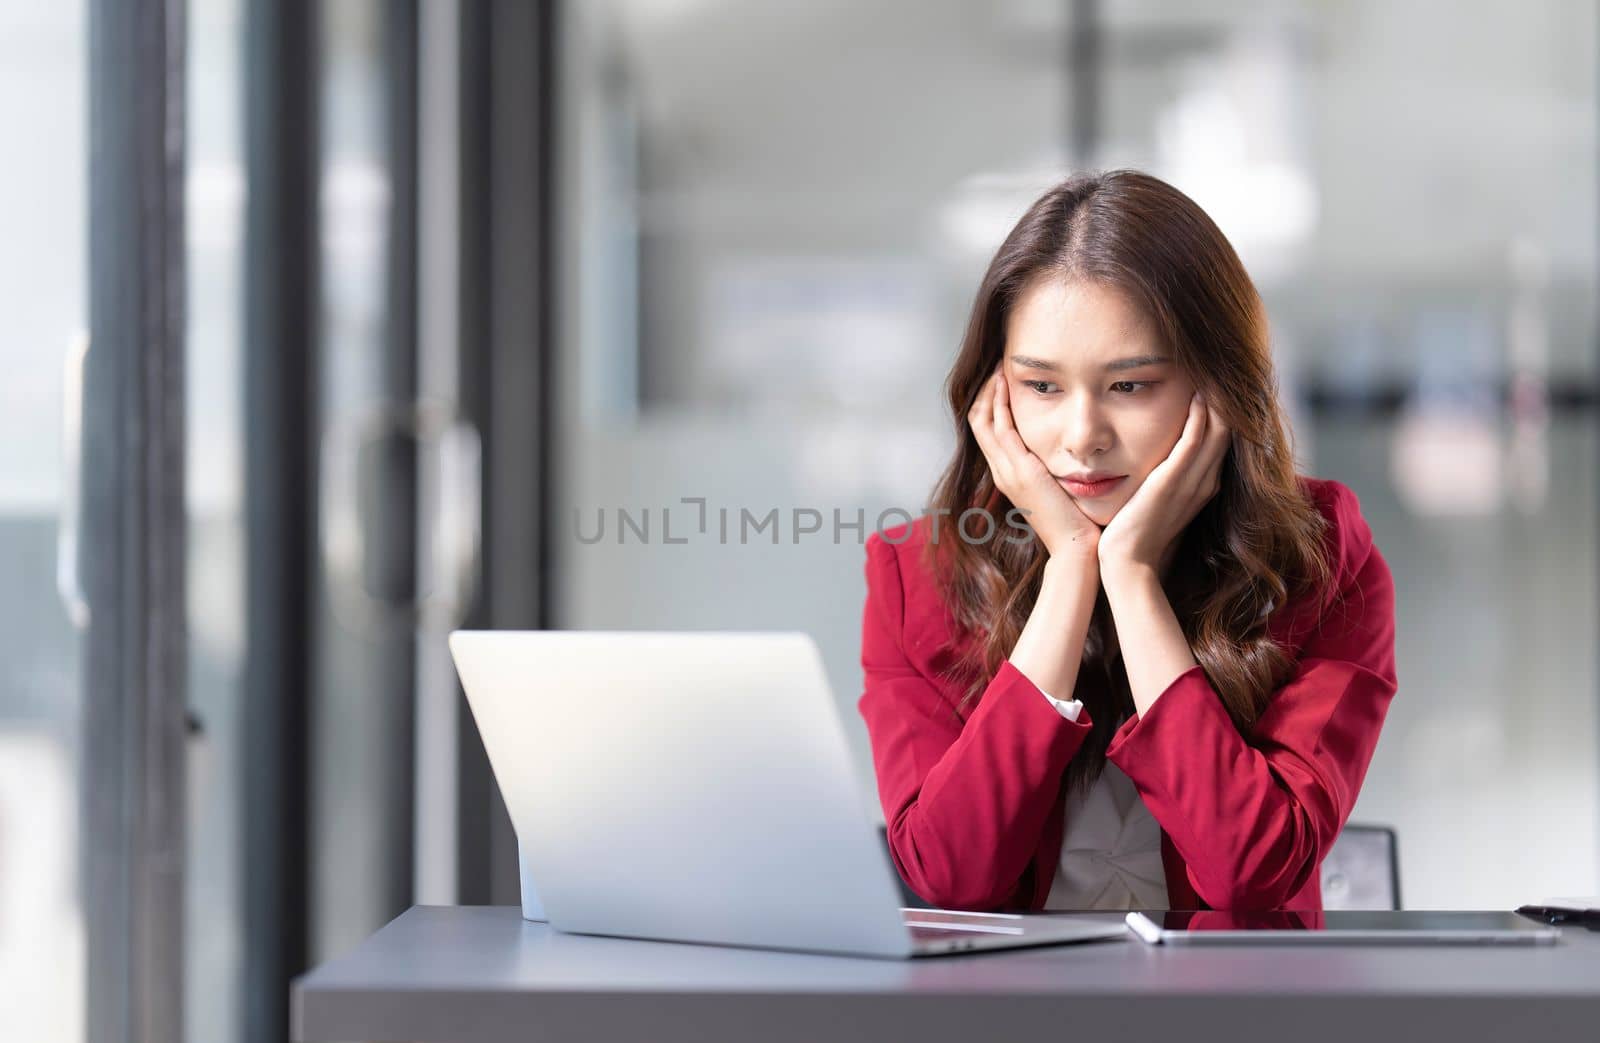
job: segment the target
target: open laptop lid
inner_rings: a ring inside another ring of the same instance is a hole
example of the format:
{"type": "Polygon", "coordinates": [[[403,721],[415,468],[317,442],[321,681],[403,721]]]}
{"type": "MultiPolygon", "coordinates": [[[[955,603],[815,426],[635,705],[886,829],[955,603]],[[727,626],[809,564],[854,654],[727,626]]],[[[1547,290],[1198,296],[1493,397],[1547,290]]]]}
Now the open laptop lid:
{"type": "Polygon", "coordinates": [[[898,911],[899,895],[857,784],[843,729],[815,642],[804,633],[527,631],[513,632],[456,631],[449,638],[453,656],[548,919],[558,929],[585,933],[881,955],[907,955],[912,943],[898,911]]]}

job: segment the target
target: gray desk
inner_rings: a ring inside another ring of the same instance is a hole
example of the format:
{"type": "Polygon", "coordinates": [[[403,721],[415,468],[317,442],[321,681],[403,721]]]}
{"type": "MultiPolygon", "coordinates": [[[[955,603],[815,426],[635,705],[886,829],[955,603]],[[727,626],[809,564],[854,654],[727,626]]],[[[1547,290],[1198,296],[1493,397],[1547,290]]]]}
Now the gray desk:
{"type": "Polygon", "coordinates": [[[862,1041],[1111,1040],[1134,1039],[1368,1043],[1392,1038],[1473,1041],[1600,1039],[1600,933],[1567,929],[1556,946],[1491,948],[1418,947],[1176,949],[1119,941],[907,961],[882,961],[564,935],[524,921],[512,907],[414,907],[348,954],[311,971],[294,984],[292,1022],[296,1040],[473,1041],[533,1040],[862,1041]]]}

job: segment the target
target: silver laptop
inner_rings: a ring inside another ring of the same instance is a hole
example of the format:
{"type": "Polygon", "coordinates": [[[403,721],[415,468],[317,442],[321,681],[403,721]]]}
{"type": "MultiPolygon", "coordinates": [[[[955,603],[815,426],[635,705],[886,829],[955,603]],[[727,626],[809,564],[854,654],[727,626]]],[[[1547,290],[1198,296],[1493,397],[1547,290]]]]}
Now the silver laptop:
{"type": "Polygon", "coordinates": [[[512,631],[451,633],[451,651],[549,923],[559,930],[579,933],[887,957],[902,957],[1129,937],[1120,916],[995,914],[901,908],[898,887],[855,778],[846,738],[815,642],[804,633],[512,631]]]}

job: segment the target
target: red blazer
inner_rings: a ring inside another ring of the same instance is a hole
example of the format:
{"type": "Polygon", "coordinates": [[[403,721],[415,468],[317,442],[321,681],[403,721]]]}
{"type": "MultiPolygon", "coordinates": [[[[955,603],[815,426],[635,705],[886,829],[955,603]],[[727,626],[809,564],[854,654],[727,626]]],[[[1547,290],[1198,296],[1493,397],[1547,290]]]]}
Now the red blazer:
{"type": "MultiPolygon", "coordinates": [[[[1248,735],[1238,733],[1200,666],[1176,678],[1143,718],[1135,714],[1116,731],[1106,756],[1129,776],[1162,830],[1162,854],[1171,909],[1321,909],[1319,867],[1355,802],[1395,686],[1393,581],[1352,492],[1338,482],[1301,478],[1327,520],[1335,581],[1326,593],[1287,604],[1269,619],[1269,632],[1297,658],[1298,672],[1277,692],[1248,735]]],[[[866,683],[858,705],[868,729],[893,860],[905,883],[926,900],[950,909],[1043,908],[1054,878],[1064,830],[1064,771],[1091,728],[1087,708],[1075,723],[1062,718],[1032,682],[1007,660],[976,702],[959,712],[960,686],[943,678],[964,641],[921,560],[930,517],[868,537],[862,655],[866,683]]]]}

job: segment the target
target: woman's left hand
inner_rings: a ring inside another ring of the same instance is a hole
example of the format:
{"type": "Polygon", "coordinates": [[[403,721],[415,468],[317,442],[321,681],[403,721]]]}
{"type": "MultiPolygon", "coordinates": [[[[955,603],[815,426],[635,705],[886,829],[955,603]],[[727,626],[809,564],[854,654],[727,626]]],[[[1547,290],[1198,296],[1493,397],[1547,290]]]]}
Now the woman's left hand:
{"type": "Polygon", "coordinates": [[[1103,576],[1108,577],[1130,568],[1143,567],[1159,573],[1165,556],[1192,519],[1219,490],[1222,463],[1230,446],[1230,432],[1220,417],[1197,393],[1192,400],[1183,432],[1167,458],[1153,470],[1130,499],[1103,529],[1097,548],[1103,576]]]}

